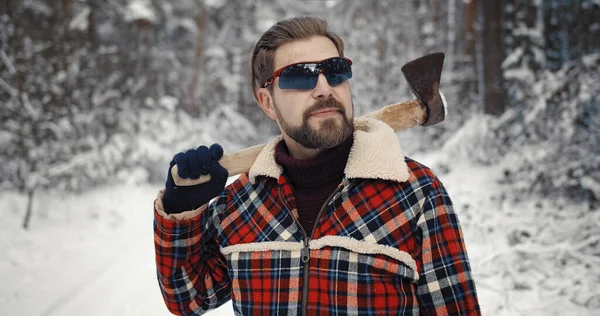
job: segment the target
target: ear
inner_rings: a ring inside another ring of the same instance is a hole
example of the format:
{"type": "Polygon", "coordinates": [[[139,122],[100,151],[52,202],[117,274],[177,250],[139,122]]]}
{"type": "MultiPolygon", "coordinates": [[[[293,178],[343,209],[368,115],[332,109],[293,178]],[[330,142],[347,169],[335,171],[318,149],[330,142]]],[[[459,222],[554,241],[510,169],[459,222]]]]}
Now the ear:
{"type": "Polygon", "coordinates": [[[257,93],[258,97],[259,104],[264,113],[273,120],[277,120],[277,114],[275,110],[274,105],[273,97],[270,91],[266,88],[260,88],[257,93]]]}

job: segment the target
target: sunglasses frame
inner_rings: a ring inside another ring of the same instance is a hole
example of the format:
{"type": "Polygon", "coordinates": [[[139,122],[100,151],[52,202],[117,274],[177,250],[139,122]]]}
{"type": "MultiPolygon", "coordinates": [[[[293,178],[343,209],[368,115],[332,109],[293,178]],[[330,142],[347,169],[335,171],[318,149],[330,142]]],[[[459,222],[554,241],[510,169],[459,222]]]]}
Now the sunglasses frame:
{"type": "MultiPolygon", "coordinates": [[[[348,62],[350,67],[351,65],[352,67],[352,62],[349,58],[341,56],[336,56],[328,58],[318,61],[300,62],[287,65],[280,68],[273,72],[270,77],[266,79],[264,85],[263,83],[263,88],[267,87],[271,84],[273,84],[276,78],[280,77],[282,71],[291,66],[293,66],[301,64],[313,64],[318,65],[326,61],[333,59],[342,59],[348,62]]],[[[319,69],[319,74],[323,73],[323,69],[319,69]]]]}

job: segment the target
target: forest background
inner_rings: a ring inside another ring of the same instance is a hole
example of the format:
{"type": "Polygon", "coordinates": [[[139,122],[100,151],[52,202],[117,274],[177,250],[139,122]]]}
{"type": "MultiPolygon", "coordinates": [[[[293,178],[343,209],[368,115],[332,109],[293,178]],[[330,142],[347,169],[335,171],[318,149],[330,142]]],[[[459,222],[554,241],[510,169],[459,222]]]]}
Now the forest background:
{"type": "MultiPolygon", "coordinates": [[[[249,57],[256,40],[273,22],[294,15],[315,15],[325,18],[346,42],[346,55],[354,61],[352,88],[357,115],[412,97],[399,68],[405,63],[430,52],[444,52],[446,56],[441,86],[450,106],[448,119],[438,126],[412,129],[398,135],[407,154],[444,150],[452,159],[432,167],[441,174],[452,169],[452,161],[468,161],[474,165],[493,166],[510,159],[511,163],[502,165],[503,177],[497,181],[504,189],[497,202],[539,201],[534,226],[517,226],[504,233],[513,245],[549,241],[542,228],[567,218],[577,218],[576,228],[565,237],[577,246],[578,259],[588,268],[600,268],[600,96],[600,0],[405,1],[381,0],[343,0],[333,1],[281,0],[236,1],[232,0],[179,1],[154,0],[2,0],[0,12],[0,190],[25,198],[18,225],[25,231],[31,230],[37,196],[57,192],[80,194],[122,183],[163,185],[167,166],[174,153],[203,144],[222,143],[227,153],[266,141],[278,132],[255,104],[249,83],[249,57]],[[584,205],[575,212],[570,205],[584,205]]],[[[600,306],[599,288],[580,305],[600,306]]],[[[573,258],[557,257],[557,264],[567,264],[573,258]]]]}

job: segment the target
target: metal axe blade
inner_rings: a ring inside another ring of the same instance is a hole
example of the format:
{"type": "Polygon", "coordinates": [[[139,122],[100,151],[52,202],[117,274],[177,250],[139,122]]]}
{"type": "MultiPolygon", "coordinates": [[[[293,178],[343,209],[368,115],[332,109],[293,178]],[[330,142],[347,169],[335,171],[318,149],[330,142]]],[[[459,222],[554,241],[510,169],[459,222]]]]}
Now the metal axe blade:
{"type": "Polygon", "coordinates": [[[424,104],[427,110],[427,120],[420,125],[428,126],[434,125],[444,120],[446,115],[446,104],[444,96],[439,90],[439,86],[444,57],[444,53],[433,53],[419,58],[404,65],[401,70],[405,78],[416,98],[424,104]]]}

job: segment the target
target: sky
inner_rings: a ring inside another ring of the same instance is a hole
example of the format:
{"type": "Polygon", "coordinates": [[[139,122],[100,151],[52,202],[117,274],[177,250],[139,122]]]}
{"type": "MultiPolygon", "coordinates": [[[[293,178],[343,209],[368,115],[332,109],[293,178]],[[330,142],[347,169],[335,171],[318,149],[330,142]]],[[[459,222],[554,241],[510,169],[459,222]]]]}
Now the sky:
{"type": "MultiPolygon", "coordinates": [[[[152,228],[152,204],[161,185],[130,183],[116,186],[100,188],[79,195],[56,192],[41,193],[35,200],[34,213],[29,232],[21,228],[26,201],[25,196],[10,192],[0,192],[0,281],[0,316],[136,315],[157,316],[170,315],[162,300],[155,274],[152,228]]],[[[491,166],[481,166],[467,160],[451,161],[449,149],[442,149],[434,153],[415,155],[411,157],[431,167],[449,191],[462,227],[482,310],[484,315],[593,315],[598,313],[598,281],[597,262],[571,261],[566,265],[557,268],[548,258],[559,258],[565,244],[543,245],[535,241],[514,242],[511,238],[513,231],[537,230],[535,216],[540,208],[540,201],[511,202],[506,196],[509,191],[501,185],[503,165],[512,163],[507,161],[491,166]]],[[[231,302],[207,315],[233,315],[231,302]]],[[[562,229],[573,235],[578,226],[565,223],[562,229]]],[[[571,205],[572,211],[577,212],[578,206],[571,205]]]]}

